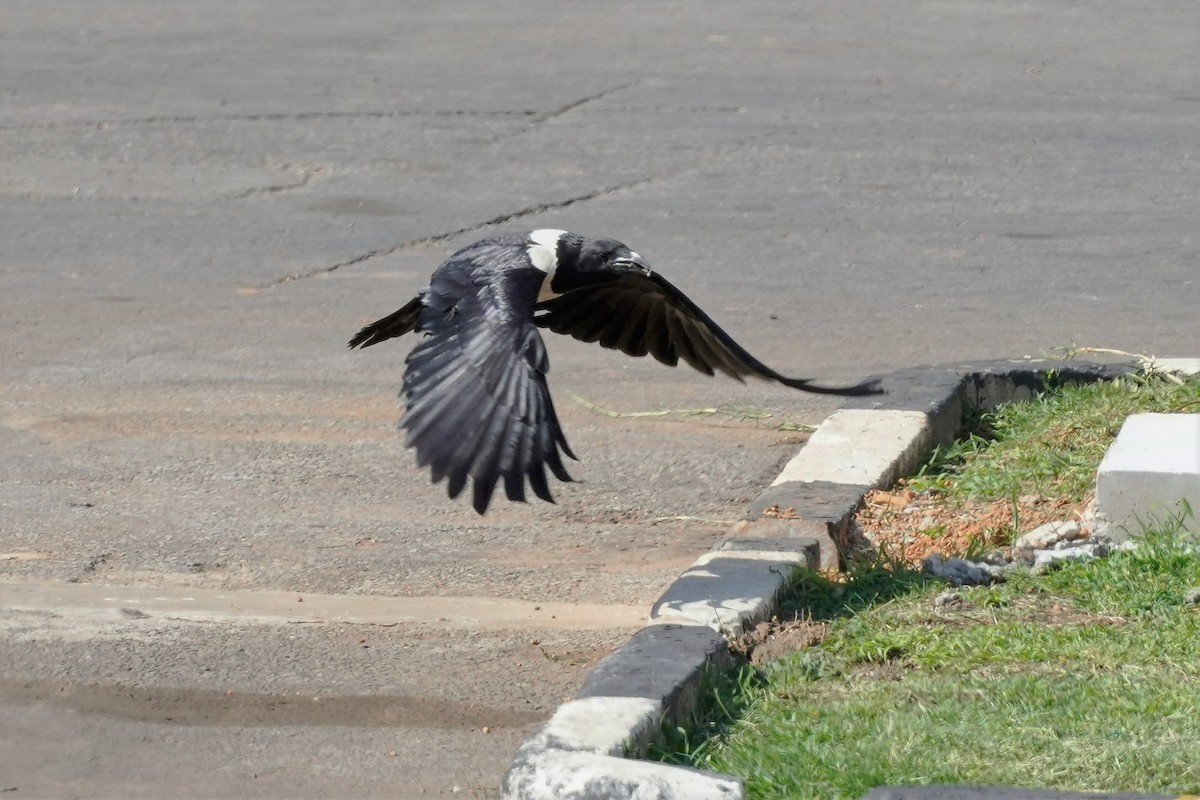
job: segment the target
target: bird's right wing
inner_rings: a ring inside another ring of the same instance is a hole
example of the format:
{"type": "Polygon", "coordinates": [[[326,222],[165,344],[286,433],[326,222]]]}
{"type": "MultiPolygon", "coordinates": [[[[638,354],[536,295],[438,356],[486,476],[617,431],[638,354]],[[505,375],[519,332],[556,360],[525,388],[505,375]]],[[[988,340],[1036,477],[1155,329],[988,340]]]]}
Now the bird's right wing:
{"type": "Polygon", "coordinates": [[[675,367],[680,359],[700,371],[711,376],[716,369],[738,380],[751,376],[774,381],[809,392],[842,395],[874,394],[880,391],[876,382],[870,381],[847,387],[824,387],[812,384],[808,379],[789,378],[766,366],[737,343],[685,294],[657,273],[645,275],[631,273],[611,282],[567,293],[538,304],[535,321],[538,326],[639,357],[649,354],[664,364],[675,367]]]}
{"type": "Polygon", "coordinates": [[[408,406],[400,424],[408,431],[407,443],[416,450],[418,464],[431,466],[434,483],[447,476],[449,496],[456,497],[473,477],[473,507],[481,514],[485,512],[497,483],[502,479],[509,499],[524,500],[526,479],[537,496],[553,503],[545,472],[546,465],[562,481],[571,481],[558,450],[574,458],[562,432],[545,382],[548,360],[542,339],[532,320],[533,304],[544,274],[515,270],[481,281],[466,269],[437,273],[425,295],[418,328],[428,335],[408,354],[402,392],[408,406]]]}

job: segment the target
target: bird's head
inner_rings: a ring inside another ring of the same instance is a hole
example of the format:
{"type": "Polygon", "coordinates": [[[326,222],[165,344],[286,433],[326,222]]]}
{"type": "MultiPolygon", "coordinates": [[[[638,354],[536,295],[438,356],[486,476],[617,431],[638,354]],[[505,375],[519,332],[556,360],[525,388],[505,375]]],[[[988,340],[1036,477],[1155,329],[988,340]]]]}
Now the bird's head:
{"type": "Polygon", "coordinates": [[[611,239],[584,239],[580,247],[576,268],[583,273],[598,273],[613,277],[617,277],[629,273],[644,275],[650,274],[650,268],[640,255],[621,242],[611,239]]]}
{"type": "Polygon", "coordinates": [[[542,229],[531,233],[530,257],[534,264],[551,276],[554,293],[561,293],[612,281],[628,274],[648,275],[652,272],[643,258],[623,243],[612,239],[593,239],[563,231],[542,229]]]}

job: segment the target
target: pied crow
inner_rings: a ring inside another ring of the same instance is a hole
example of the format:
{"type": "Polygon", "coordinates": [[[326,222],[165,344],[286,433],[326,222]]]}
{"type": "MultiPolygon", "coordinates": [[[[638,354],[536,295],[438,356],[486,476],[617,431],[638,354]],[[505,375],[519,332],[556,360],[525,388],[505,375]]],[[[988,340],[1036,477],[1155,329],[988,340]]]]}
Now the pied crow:
{"type": "Polygon", "coordinates": [[[824,387],[777,373],[749,354],[675,286],[651,269],[640,255],[616,240],[587,238],[561,230],[543,229],[484,239],[457,251],[433,273],[428,285],[401,309],[363,328],[348,344],[363,348],[417,329],[425,335],[407,357],[401,395],[407,404],[400,425],[407,430],[407,445],[414,448],[419,466],[430,466],[434,484],[448,477],[448,495],[455,499],[473,477],[473,508],[483,515],[500,480],[509,500],[524,501],[526,479],[536,496],[552,503],[545,466],[561,481],[571,481],[558,451],[576,460],[563,434],[547,389],[548,358],[538,327],[637,356],[651,355],[671,367],[681,360],[707,375],[720,371],[740,381],[748,375],[810,392],[840,395],[863,395],[881,392],[874,380],[848,387],[824,387]]]}

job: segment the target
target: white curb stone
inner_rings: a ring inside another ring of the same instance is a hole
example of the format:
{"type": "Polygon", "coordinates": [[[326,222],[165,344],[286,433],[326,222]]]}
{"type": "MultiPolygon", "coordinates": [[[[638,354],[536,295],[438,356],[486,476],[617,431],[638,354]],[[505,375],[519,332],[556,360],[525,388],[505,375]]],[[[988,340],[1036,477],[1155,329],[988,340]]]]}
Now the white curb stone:
{"type": "Polygon", "coordinates": [[[835,412],[819,426],[802,449],[784,468],[771,486],[792,482],[809,482],[820,481],[876,488],[889,485],[902,475],[916,468],[933,445],[933,431],[927,415],[922,411],[842,409],[835,412]]]}
{"type": "Polygon", "coordinates": [[[503,797],[507,800],[608,800],[619,798],[631,800],[744,800],[745,794],[741,781],[723,775],[656,763],[576,752],[544,750],[517,764],[506,777],[503,797]]]}
{"type": "MultiPolygon", "coordinates": [[[[1165,522],[1183,514],[1183,501],[1189,504],[1193,512],[1200,513],[1200,414],[1135,414],[1127,418],[1116,439],[1107,452],[1098,470],[1096,497],[1097,511],[1108,519],[1107,538],[1119,541],[1141,531],[1144,527],[1165,522]]],[[[1182,519],[1182,529],[1192,533],[1200,532],[1199,520],[1193,515],[1182,519]]]]}
{"type": "Polygon", "coordinates": [[[1188,376],[1193,375],[1200,374],[1200,358],[1163,358],[1154,360],[1153,367],[1156,372],[1170,373],[1188,376]]]}
{"type": "Polygon", "coordinates": [[[704,554],[667,589],[652,608],[649,622],[653,624],[671,623],[705,625],[720,633],[739,635],[748,621],[759,619],[787,583],[793,568],[809,564],[807,554],[800,551],[744,551],[713,551],[704,554]]]}
{"type": "Polygon", "coordinates": [[[629,697],[592,697],[568,701],[560,706],[551,718],[526,744],[527,748],[541,749],[550,748],[620,757],[624,756],[631,740],[641,738],[656,730],[662,713],[662,703],[647,698],[629,697]]]}

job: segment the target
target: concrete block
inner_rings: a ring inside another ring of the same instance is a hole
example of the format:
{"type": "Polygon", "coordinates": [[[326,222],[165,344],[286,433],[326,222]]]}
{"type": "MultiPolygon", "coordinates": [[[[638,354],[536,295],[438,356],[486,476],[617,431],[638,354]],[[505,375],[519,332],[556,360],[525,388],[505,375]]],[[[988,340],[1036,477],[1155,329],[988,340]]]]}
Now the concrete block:
{"type": "MultiPolygon", "coordinates": [[[[714,547],[715,551],[732,552],[750,551],[755,552],[786,552],[803,554],[805,563],[814,569],[820,561],[820,549],[826,542],[814,536],[790,536],[786,533],[773,537],[749,536],[746,532],[757,532],[756,523],[748,522],[740,522],[735,524],[733,531],[714,547]]],[[[804,522],[799,520],[794,521],[782,520],[762,520],[758,522],[775,523],[804,522]]]]}
{"type": "Polygon", "coordinates": [[[504,800],[743,800],[745,793],[741,781],[724,775],[654,762],[645,762],[584,753],[544,750],[520,754],[506,773],[501,787],[504,800]]]}
{"type": "Polygon", "coordinates": [[[809,482],[820,481],[876,488],[891,485],[898,478],[916,469],[934,448],[934,435],[927,415],[921,411],[841,409],[833,414],[821,424],[798,454],[788,463],[772,485],[776,486],[791,482],[809,482]]]}
{"type": "Polygon", "coordinates": [[[1168,373],[1187,376],[1191,376],[1200,374],[1200,358],[1160,358],[1153,361],[1154,372],[1168,373]]]}
{"type": "Polygon", "coordinates": [[[838,566],[838,553],[829,532],[829,523],[814,520],[764,518],[751,521],[737,522],[715,549],[723,551],[784,551],[803,552],[807,566],[813,569],[832,569],[838,566]]]}
{"type": "MultiPolygon", "coordinates": [[[[709,668],[725,669],[732,666],[733,660],[724,637],[705,625],[651,624],[634,634],[626,644],[602,660],[590,671],[577,695],[578,699],[602,697],[609,698],[644,698],[654,701],[660,709],[660,719],[676,719],[686,716],[694,710],[702,679],[709,668]]],[[[631,751],[641,752],[654,739],[631,735],[631,751]]]]}
{"type": "Polygon", "coordinates": [[[847,409],[902,410],[923,412],[930,419],[935,441],[943,446],[952,443],[962,425],[964,389],[968,375],[962,369],[951,367],[930,367],[926,366],[898,370],[881,376],[880,381],[887,394],[849,398],[843,407],[847,409]]]}
{"type": "Polygon", "coordinates": [[[1136,365],[1130,362],[1109,364],[1034,358],[980,362],[959,365],[959,369],[969,377],[963,391],[965,406],[987,411],[1001,404],[1029,400],[1045,389],[1048,375],[1053,372],[1055,383],[1090,383],[1101,380],[1110,380],[1136,370],[1136,365]]]}
{"type": "Polygon", "coordinates": [[[522,749],[532,752],[548,749],[581,752],[622,757],[640,741],[653,741],[657,736],[663,708],[662,700],[639,697],[603,696],[571,700],[559,706],[555,713],[535,735],[526,741],[522,749]]]}
{"type": "MultiPolygon", "coordinates": [[[[1194,512],[1200,513],[1200,414],[1139,414],[1128,417],[1098,469],[1096,499],[1097,513],[1108,522],[1107,537],[1118,542],[1139,532],[1146,526],[1164,522],[1183,513],[1181,501],[1186,501],[1194,512]]],[[[1200,525],[1194,515],[1183,520],[1183,528],[1191,533],[1200,533],[1200,525]]]]}
{"type": "Polygon", "coordinates": [[[701,556],[693,565],[671,584],[651,609],[650,623],[669,623],[705,625],[720,633],[736,636],[747,626],[764,619],[775,606],[778,596],[786,586],[795,567],[809,565],[808,553],[798,549],[789,551],[712,551],[701,556]]]}
{"type": "Polygon", "coordinates": [[[824,534],[837,539],[835,528],[845,526],[860,504],[867,490],[866,485],[838,484],[821,481],[809,482],[791,481],[772,486],[759,495],[750,505],[743,519],[749,521],[758,520],[766,514],[766,519],[807,520],[828,523],[824,534]],[[785,512],[783,516],[779,516],[779,512],[785,512]]]}

